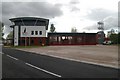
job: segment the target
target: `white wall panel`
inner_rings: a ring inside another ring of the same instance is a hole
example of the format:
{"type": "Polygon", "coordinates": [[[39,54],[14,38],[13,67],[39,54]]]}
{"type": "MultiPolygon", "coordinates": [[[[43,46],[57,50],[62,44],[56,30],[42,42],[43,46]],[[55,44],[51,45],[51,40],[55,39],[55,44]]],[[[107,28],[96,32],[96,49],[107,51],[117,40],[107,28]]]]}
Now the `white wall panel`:
{"type": "Polygon", "coordinates": [[[14,29],[14,46],[18,46],[18,26],[15,26],[14,29]]]}
{"type": "Polygon", "coordinates": [[[46,37],[46,27],[44,26],[21,26],[21,27],[20,31],[21,29],[20,36],[21,37],[46,37]],[[34,35],[31,35],[31,31],[34,31],[34,35]],[[38,35],[35,35],[35,31],[38,31],[38,35]],[[39,35],[39,31],[42,31],[42,35],[39,35]],[[25,29],[26,29],[26,30],[25,31],[25,29]]]}

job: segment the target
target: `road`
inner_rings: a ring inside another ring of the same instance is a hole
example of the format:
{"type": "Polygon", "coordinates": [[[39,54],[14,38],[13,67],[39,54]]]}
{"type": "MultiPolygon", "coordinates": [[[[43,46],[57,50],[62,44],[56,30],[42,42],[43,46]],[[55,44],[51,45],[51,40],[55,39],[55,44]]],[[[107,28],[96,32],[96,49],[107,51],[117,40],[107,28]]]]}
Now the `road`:
{"type": "Polygon", "coordinates": [[[10,48],[3,48],[3,53],[5,54],[2,54],[3,63],[2,67],[3,72],[2,74],[3,78],[57,78],[55,77],[60,78],[117,78],[118,76],[118,69],[111,68],[99,66],[97,65],[83,63],[61,59],[48,56],[27,52],[14,49],[10,48]]]}

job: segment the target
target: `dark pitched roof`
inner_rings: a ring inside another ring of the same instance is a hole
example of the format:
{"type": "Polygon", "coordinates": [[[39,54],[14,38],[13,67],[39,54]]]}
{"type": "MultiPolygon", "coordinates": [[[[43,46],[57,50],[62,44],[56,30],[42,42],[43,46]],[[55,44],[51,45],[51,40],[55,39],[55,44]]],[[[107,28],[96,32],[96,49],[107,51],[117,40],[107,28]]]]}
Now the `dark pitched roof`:
{"type": "Polygon", "coordinates": [[[98,33],[77,33],[65,32],[67,33],[63,32],[51,33],[49,31],[48,35],[51,36],[58,36],[56,35],[63,36],[72,36],[75,35],[73,36],[85,35],[96,35],[98,33]]]}
{"type": "Polygon", "coordinates": [[[15,21],[24,20],[40,20],[45,21],[49,21],[49,19],[42,18],[36,17],[16,17],[18,18],[14,18],[8,19],[13,22],[15,21]]]}
{"type": "Polygon", "coordinates": [[[44,26],[42,25],[46,26],[46,31],[48,29],[49,19],[42,18],[36,17],[16,17],[18,18],[13,18],[9,19],[10,21],[15,23],[15,25],[23,25],[22,21],[26,23],[24,24],[27,26],[31,25],[32,26],[34,26],[32,25],[36,23],[37,26],[44,26]],[[37,23],[35,22],[38,21],[37,23]]]}

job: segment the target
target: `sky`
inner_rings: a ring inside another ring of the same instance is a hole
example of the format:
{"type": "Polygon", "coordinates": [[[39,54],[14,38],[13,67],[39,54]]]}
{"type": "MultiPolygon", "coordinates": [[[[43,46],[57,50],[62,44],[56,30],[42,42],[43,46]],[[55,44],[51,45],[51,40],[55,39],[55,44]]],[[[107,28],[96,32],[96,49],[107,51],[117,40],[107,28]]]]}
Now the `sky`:
{"type": "Polygon", "coordinates": [[[45,18],[49,19],[49,27],[50,29],[50,24],[54,24],[55,28],[56,28],[56,32],[71,32],[71,28],[76,27],[77,31],[80,32],[84,32],[88,33],[90,32],[94,33],[98,32],[98,26],[97,22],[99,21],[103,21],[104,22],[104,26],[105,32],[106,32],[112,29],[115,29],[116,32],[118,28],[118,4],[119,0],[2,0],[0,4],[0,5],[3,4],[0,7],[2,10],[0,14],[1,15],[2,13],[2,21],[5,25],[4,31],[6,35],[4,36],[5,38],[12,29],[8,27],[12,24],[11,23],[9,20],[10,18],[17,17],[30,16],[34,16],[38,17],[45,18]]]}

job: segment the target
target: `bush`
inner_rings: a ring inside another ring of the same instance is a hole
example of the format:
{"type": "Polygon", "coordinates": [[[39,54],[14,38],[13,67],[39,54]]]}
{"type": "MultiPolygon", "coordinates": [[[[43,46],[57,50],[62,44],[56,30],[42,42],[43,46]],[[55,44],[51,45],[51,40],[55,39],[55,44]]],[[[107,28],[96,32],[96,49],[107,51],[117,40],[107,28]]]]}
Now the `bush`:
{"type": "Polygon", "coordinates": [[[120,42],[118,38],[118,34],[111,34],[110,36],[110,40],[111,40],[113,44],[118,44],[120,42]],[[118,43],[118,41],[119,41],[119,42],[118,43]]]}

